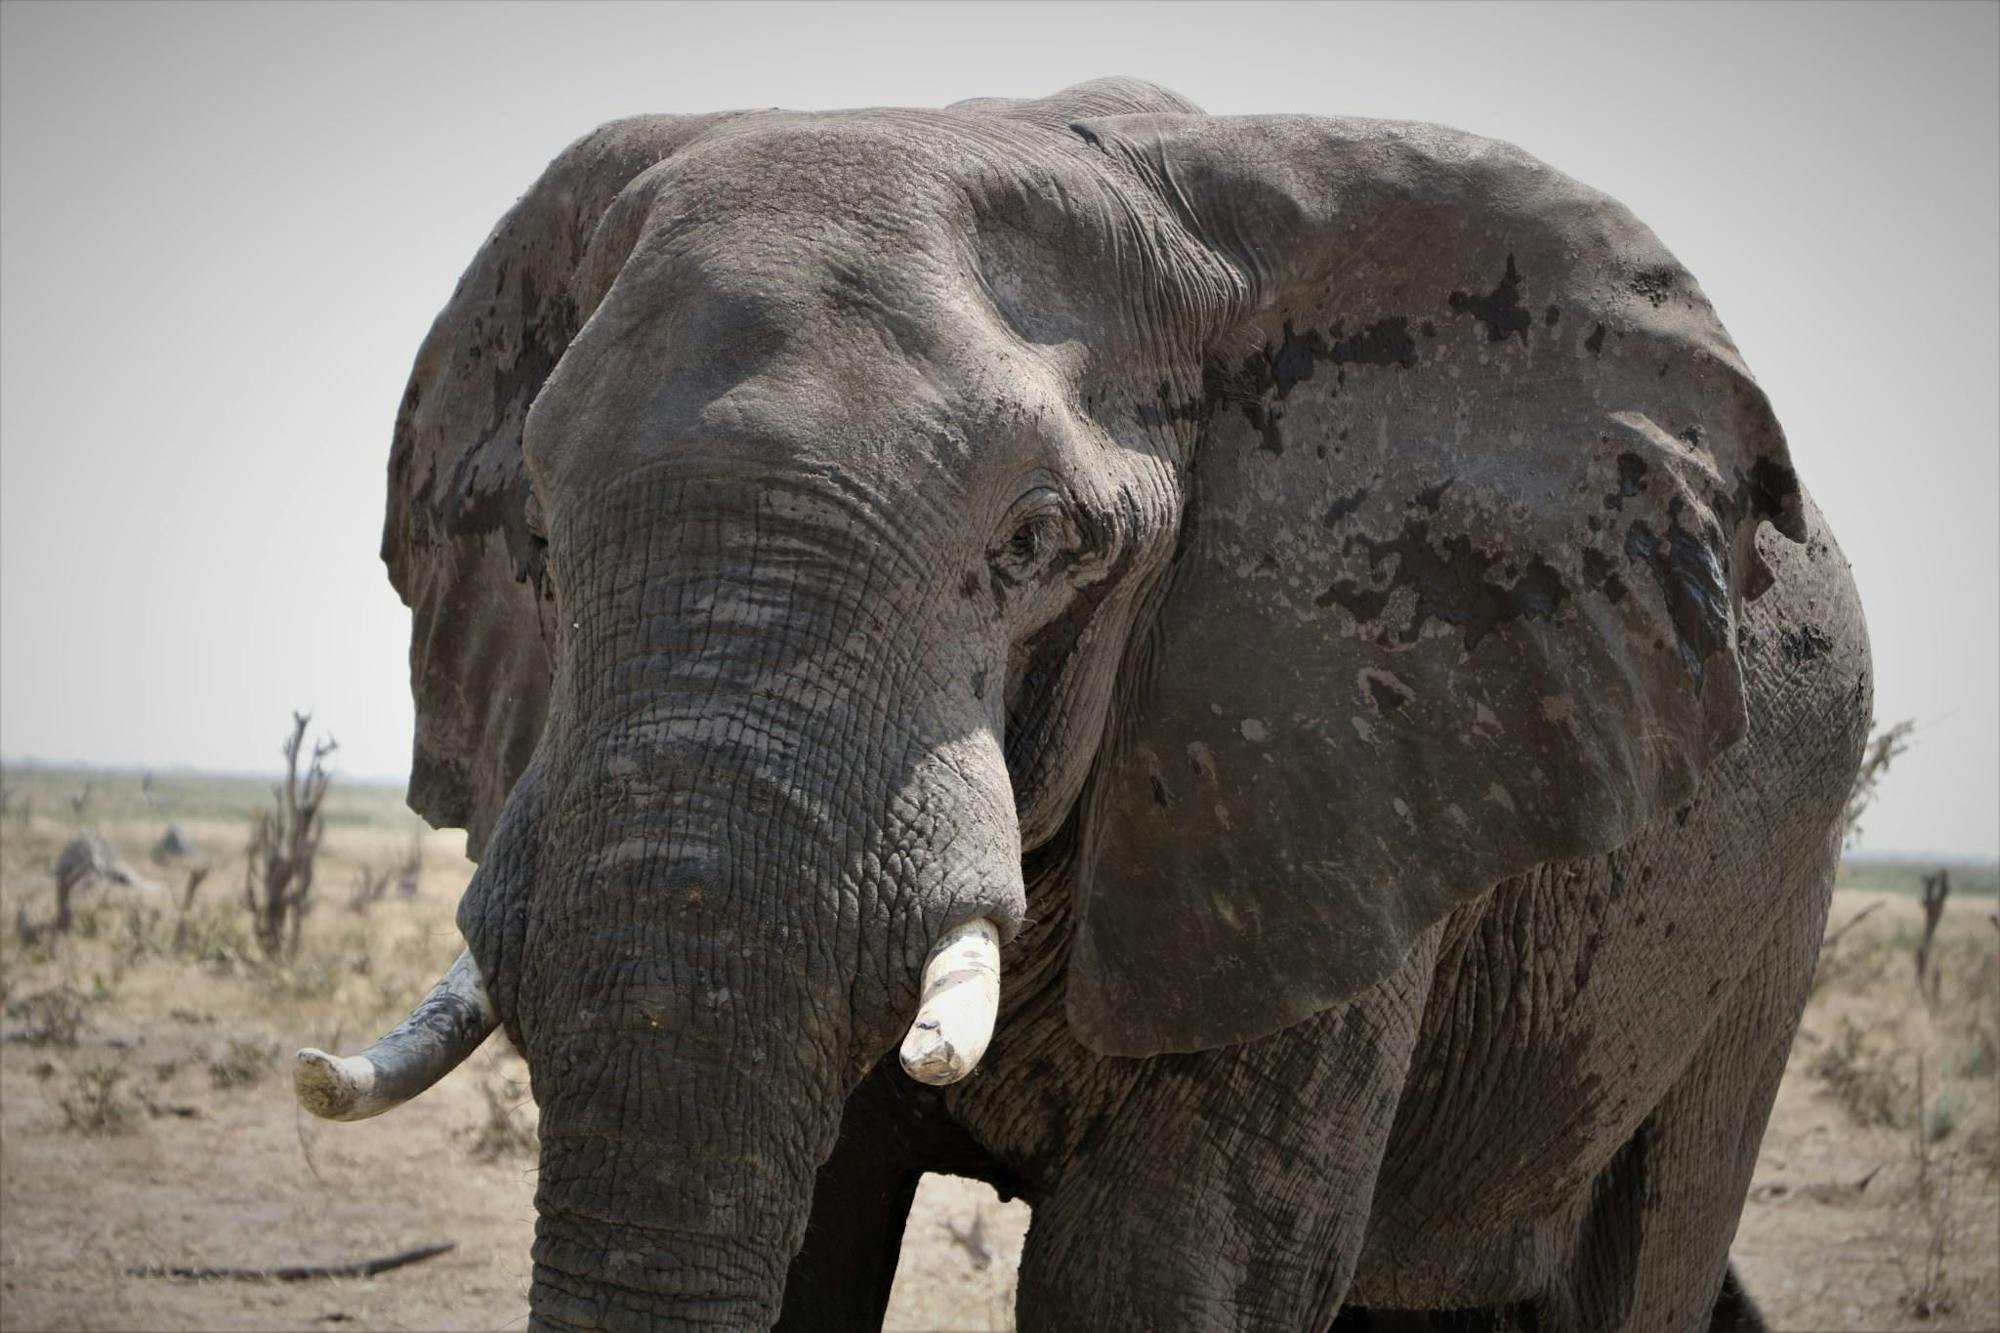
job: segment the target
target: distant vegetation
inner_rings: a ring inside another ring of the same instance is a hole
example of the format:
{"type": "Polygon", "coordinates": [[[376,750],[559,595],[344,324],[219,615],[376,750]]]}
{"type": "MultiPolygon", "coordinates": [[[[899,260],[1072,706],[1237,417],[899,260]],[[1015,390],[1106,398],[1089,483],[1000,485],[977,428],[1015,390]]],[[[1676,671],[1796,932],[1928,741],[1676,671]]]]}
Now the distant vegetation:
{"type": "MultiPolygon", "coordinates": [[[[113,824],[155,818],[183,823],[246,823],[269,804],[272,784],[280,776],[218,775],[180,771],[153,773],[136,769],[116,770],[69,766],[7,764],[4,779],[10,805],[25,801],[32,812],[53,817],[71,812],[74,800],[88,787],[90,793],[84,815],[89,821],[113,824]]],[[[420,819],[407,808],[401,783],[365,782],[337,773],[338,780],[320,812],[329,827],[401,827],[407,831],[422,827],[420,819]]]]}
{"type": "Polygon", "coordinates": [[[2000,862],[1986,861],[1885,858],[1851,854],[1843,859],[1836,880],[1837,888],[1904,894],[1913,897],[1922,897],[1923,878],[1941,868],[1949,871],[1952,896],[2000,897],[2000,862]]]}

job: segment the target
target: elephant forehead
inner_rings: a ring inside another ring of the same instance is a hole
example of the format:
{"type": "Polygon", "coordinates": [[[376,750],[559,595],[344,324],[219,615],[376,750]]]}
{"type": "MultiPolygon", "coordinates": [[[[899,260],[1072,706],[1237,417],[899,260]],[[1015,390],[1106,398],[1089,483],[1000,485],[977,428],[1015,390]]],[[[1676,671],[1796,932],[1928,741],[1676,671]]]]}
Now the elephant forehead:
{"type": "Polygon", "coordinates": [[[884,494],[933,483],[976,488],[981,475],[1011,473],[1074,448],[1089,429],[1074,408],[1073,373],[1065,351],[1021,345],[971,293],[892,305],[863,289],[797,291],[811,276],[801,272],[784,285],[751,293],[683,289],[682,299],[654,303],[635,321],[594,321],[569,352],[535,404],[525,442],[533,464],[555,483],[612,481],[636,468],[660,464],[732,475],[842,475],[858,480],[873,477],[884,494]]]}
{"type": "Polygon", "coordinates": [[[655,279],[690,281],[737,304],[740,314],[762,312],[766,327],[793,330],[812,321],[894,323],[905,352],[952,345],[967,324],[995,318],[1012,337],[1032,345],[1089,347],[1100,359],[1150,350],[1158,334],[1147,319],[1161,282],[1177,283],[1176,229],[1146,192],[1133,190],[1075,135],[1053,127],[960,112],[874,110],[816,115],[774,114],[736,119],[659,167],[634,188],[647,195],[649,217],[632,264],[655,279]]]}

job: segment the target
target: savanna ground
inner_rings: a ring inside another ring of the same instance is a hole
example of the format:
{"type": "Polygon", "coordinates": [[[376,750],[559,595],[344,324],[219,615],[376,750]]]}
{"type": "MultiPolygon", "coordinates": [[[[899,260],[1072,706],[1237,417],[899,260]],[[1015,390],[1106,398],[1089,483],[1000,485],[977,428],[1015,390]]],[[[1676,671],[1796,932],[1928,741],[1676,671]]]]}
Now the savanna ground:
{"type": "MultiPolygon", "coordinates": [[[[241,903],[249,815],[270,799],[264,783],[241,779],[120,775],[10,771],[0,842],[0,1324],[11,1329],[497,1329],[524,1325],[532,1222],[534,1115],[523,1064],[496,1040],[431,1092],[386,1118],[345,1126],[300,1116],[290,1099],[289,1052],[301,1043],[351,1049],[399,1018],[458,952],[452,910],[470,872],[459,834],[426,832],[390,788],[334,785],[314,897],[296,960],[265,961],[241,903]],[[82,889],[72,933],[54,937],[52,863],[82,828],[100,831],[146,885],[82,889]],[[443,1240],[456,1243],[447,1255],[374,1277],[281,1282],[132,1275],[141,1266],[262,1268],[368,1259],[443,1240]],[[149,854],[169,822],[189,836],[191,853],[162,864],[149,854]],[[352,902],[363,868],[391,874],[374,902],[352,902]],[[180,910],[190,866],[212,867],[190,909],[180,910]],[[413,864],[414,894],[395,882],[413,864]]],[[[1935,951],[1939,994],[1927,1005],[1913,983],[1919,867],[1874,863],[1844,869],[1818,981],[1782,1087],[1734,1251],[1745,1281],[1777,1329],[1992,1329],[2000,1326],[2000,935],[1993,871],[1958,869],[1935,951]]],[[[889,1328],[1006,1329],[1027,1209],[968,1181],[927,1178],[909,1223],[889,1328]]]]}

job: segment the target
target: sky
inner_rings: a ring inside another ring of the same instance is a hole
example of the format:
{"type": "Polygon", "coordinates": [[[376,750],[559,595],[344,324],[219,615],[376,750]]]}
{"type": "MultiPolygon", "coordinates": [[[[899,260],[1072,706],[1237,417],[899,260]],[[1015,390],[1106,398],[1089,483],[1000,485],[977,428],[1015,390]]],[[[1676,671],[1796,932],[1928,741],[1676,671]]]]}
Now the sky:
{"type": "Polygon", "coordinates": [[[1853,562],[1873,634],[1877,717],[1919,726],[1866,824],[1868,850],[1987,856],[2000,852],[2000,5],[1986,4],[1252,5],[595,6],[39,4],[0,5],[0,755],[112,765],[269,771],[294,706],[338,737],[343,772],[399,778],[409,762],[408,619],[376,559],[391,421],[418,342],[492,224],[566,142],[617,115],[754,107],[934,106],[974,96],[1037,96],[1107,73],[1147,77],[1219,113],[1298,112],[1432,120],[1513,142],[1632,207],[1700,280],[1786,423],[1797,464],[1853,562]]]}

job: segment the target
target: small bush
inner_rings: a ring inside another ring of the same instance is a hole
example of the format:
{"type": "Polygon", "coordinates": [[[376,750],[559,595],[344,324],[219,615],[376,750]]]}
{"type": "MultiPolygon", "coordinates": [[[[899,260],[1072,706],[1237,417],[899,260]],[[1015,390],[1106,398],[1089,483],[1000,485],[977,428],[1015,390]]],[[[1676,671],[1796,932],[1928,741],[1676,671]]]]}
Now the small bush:
{"type": "Polygon", "coordinates": [[[6,1004],[5,1015],[9,1021],[22,1024],[15,1038],[28,1045],[38,1047],[75,1047],[81,1033],[89,1028],[88,1007],[91,1001],[80,992],[66,985],[57,986],[6,1004]]]}
{"type": "Polygon", "coordinates": [[[1958,1125],[1962,1117],[1962,1102],[1955,1089],[1948,1085],[1941,1088],[1924,1109],[1920,1127],[1926,1143],[1937,1143],[1948,1137],[1958,1125]]]}
{"type": "Polygon", "coordinates": [[[1952,1206],[1955,1181],[1948,1171],[1940,1182],[1926,1177],[1920,1182],[1916,1204],[1907,1232],[1904,1252],[1893,1256],[1904,1280],[1904,1289],[1898,1303],[1916,1319],[1928,1319],[1953,1312],[1954,1296],[1951,1268],[1959,1230],[1952,1206]]]}
{"type": "Polygon", "coordinates": [[[230,1089],[254,1085],[262,1080],[276,1056],[277,1050],[274,1045],[247,1038],[238,1037],[230,1039],[223,1050],[208,1066],[211,1082],[216,1089],[230,1089]]]}
{"type": "Polygon", "coordinates": [[[486,1106],[486,1118],[472,1130],[471,1155],[477,1160],[490,1162],[509,1157],[533,1156],[538,1148],[538,1133],[532,1101],[526,1083],[492,1072],[483,1077],[480,1086],[486,1106]]]}
{"type": "Polygon", "coordinates": [[[217,910],[194,910],[177,920],[172,945],[173,952],[196,963],[214,975],[235,975],[260,960],[244,916],[239,913],[227,913],[217,910]]]}
{"type": "Polygon", "coordinates": [[[1993,1029],[1981,1026],[1973,1029],[1968,1038],[1957,1048],[1951,1073],[1965,1080],[1986,1080],[2000,1072],[2000,1044],[1993,1029]]]}
{"type": "Polygon", "coordinates": [[[1904,1117],[1907,1094],[1901,1081],[1887,1065],[1876,1063],[1862,1048],[1862,1032],[1851,1020],[1842,1019],[1840,1034],[1816,1057],[1809,1071],[1827,1083],[1828,1087],[1857,1123],[1900,1127],[1907,1123],[1904,1117]]]}
{"type": "Polygon", "coordinates": [[[68,1088],[55,1098],[64,1116],[66,1128],[89,1135],[119,1134],[128,1131],[137,1115],[137,1102],[121,1087],[127,1074],[121,1066],[107,1064],[95,1064],[72,1073],[68,1088]]]}

